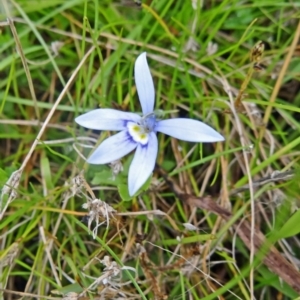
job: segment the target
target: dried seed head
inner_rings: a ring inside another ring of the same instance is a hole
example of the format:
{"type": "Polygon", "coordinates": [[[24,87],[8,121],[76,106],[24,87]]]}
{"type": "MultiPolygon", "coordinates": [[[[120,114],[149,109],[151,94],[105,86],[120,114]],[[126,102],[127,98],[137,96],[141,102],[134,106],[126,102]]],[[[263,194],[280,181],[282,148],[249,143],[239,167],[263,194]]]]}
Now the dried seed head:
{"type": "Polygon", "coordinates": [[[58,56],[59,54],[60,49],[64,46],[64,43],[59,41],[55,41],[51,43],[50,47],[54,55],[54,56],[58,56]]]}
{"type": "Polygon", "coordinates": [[[95,221],[96,225],[92,231],[93,238],[95,239],[97,235],[98,228],[106,222],[107,222],[107,228],[109,225],[109,221],[112,216],[113,218],[116,211],[116,210],[105,202],[100,200],[101,199],[92,199],[88,197],[87,196],[88,201],[82,205],[83,208],[89,210],[88,217],[87,215],[88,228],[91,232],[91,226],[93,221],[95,221]],[[99,218],[103,218],[106,220],[100,223],[99,223],[99,218]]]}
{"type": "Polygon", "coordinates": [[[259,72],[265,70],[266,68],[266,66],[264,64],[254,63],[253,67],[255,71],[259,72]]]}
{"type": "Polygon", "coordinates": [[[250,58],[251,62],[256,63],[254,64],[258,65],[262,58],[265,47],[265,44],[261,41],[259,41],[252,49],[250,54],[250,58]]]}
{"type": "MultiPolygon", "coordinates": [[[[95,257],[93,258],[103,264],[105,267],[100,277],[92,277],[89,275],[83,273],[83,275],[89,278],[94,280],[86,290],[79,295],[80,297],[84,295],[85,291],[90,291],[101,285],[103,286],[98,288],[100,292],[101,297],[98,299],[118,299],[111,296],[117,294],[120,287],[125,285],[128,283],[119,283],[121,278],[119,277],[113,278],[121,274],[121,270],[128,270],[136,272],[136,269],[128,266],[122,266],[124,267],[119,266],[116,262],[111,260],[109,256],[104,256],[103,260],[98,259],[100,258],[95,257]]],[[[122,298],[117,298],[120,299],[122,298]]]]}
{"type": "Polygon", "coordinates": [[[63,193],[62,197],[63,199],[63,201],[68,201],[70,198],[75,196],[82,192],[82,190],[85,186],[85,180],[82,175],[83,174],[79,174],[79,175],[71,179],[70,182],[65,182],[65,187],[68,187],[67,191],[63,193]]]}
{"type": "Polygon", "coordinates": [[[199,51],[200,47],[200,46],[197,42],[193,37],[189,37],[189,38],[184,47],[184,52],[186,52],[190,51],[195,52],[199,51]]]}
{"type": "Polygon", "coordinates": [[[120,160],[116,160],[118,161],[114,161],[110,163],[110,165],[112,172],[112,180],[115,180],[116,176],[121,172],[123,171],[123,166],[120,160]]]}
{"type": "Polygon", "coordinates": [[[218,51],[218,44],[216,43],[212,43],[214,42],[210,41],[207,46],[206,52],[208,56],[210,56],[214,54],[218,51]]]}
{"type": "Polygon", "coordinates": [[[183,223],[183,225],[185,228],[186,229],[190,231],[194,231],[198,229],[199,228],[190,223],[183,223]]]}

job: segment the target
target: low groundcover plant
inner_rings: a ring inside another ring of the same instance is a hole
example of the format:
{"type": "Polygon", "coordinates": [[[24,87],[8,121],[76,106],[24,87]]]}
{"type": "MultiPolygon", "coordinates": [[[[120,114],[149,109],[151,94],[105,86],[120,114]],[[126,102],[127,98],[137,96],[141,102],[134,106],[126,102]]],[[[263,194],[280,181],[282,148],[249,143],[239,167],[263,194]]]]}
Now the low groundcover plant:
{"type": "Polygon", "coordinates": [[[145,52],[138,56],[135,63],[135,80],[138,94],[142,108],[143,115],[111,109],[106,108],[93,110],[78,117],[75,120],[78,124],[89,129],[102,130],[121,131],[120,132],[108,138],[101,143],[86,161],[91,164],[107,164],[120,159],[127,154],[136,149],[134,156],[129,169],[128,180],[128,187],[130,196],[134,195],[150,176],[154,168],[158,150],[157,131],[185,141],[194,142],[215,142],[224,140],[223,136],[209,126],[199,121],[187,118],[175,118],[163,120],[159,120],[157,112],[153,111],[155,99],[155,92],[152,77],[148,66],[145,52]]]}

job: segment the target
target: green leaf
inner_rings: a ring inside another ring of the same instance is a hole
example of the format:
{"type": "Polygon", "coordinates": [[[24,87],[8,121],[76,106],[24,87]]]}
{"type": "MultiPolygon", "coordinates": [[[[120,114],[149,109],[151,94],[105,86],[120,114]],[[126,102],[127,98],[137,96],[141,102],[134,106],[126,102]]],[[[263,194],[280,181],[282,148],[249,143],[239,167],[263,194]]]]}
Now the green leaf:
{"type": "Polygon", "coordinates": [[[290,217],[291,215],[291,201],[285,200],[280,206],[277,210],[276,214],[274,215],[276,216],[273,229],[272,232],[273,232],[272,234],[280,232],[280,231],[290,217]]]}
{"type": "Polygon", "coordinates": [[[124,183],[124,180],[120,173],[114,180],[113,175],[111,169],[104,169],[101,171],[96,173],[92,181],[92,184],[95,185],[100,185],[98,184],[105,185],[109,184],[107,185],[117,186],[120,184],[124,183]]]}
{"type": "Polygon", "coordinates": [[[267,268],[263,266],[262,266],[257,269],[261,276],[257,276],[257,279],[260,283],[261,287],[263,287],[267,285],[270,285],[291,299],[297,300],[293,297],[297,297],[297,293],[288,285],[284,282],[281,281],[279,277],[272,272],[267,268]]]}
{"type": "Polygon", "coordinates": [[[0,185],[1,187],[7,182],[8,178],[8,176],[6,172],[1,167],[0,169],[0,185]]]}
{"type": "Polygon", "coordinates": [[[172,170],[176,167],[176,164],[174,160],[164,160],[162,164],[162,168],[168,172],[172,170]]]}
{"type": "Polygon", "coordinates": [[[41,141],[41,144],[47,148],[52,154],[61,158],[71,163],[75,162],[69,157],[60,153],[61,152],[58,152],[53,149],[46,144],[41,141]]]}
{"type": "Polygon", "coordinates": [[[276,238],[279,239],[290,237],[300,233],[300,225],[299,227],[300,219],[300,210],[299,210],[293,214],[283,226],[277,234],[276,233],[276,238]]]}
{"type": "Polygon", "coordinates": [[[131,200],[134,196],[138,195],[141,191],[147,191],[151,183],[152,175],[151,175],[148,179],[135,195],[131,197],[129,194],[128,189],[128,185],[126,184],[119,184],[118,186],[118,190],[121,197],[123,201],[127,201],[131,200]]]}
{"type": "Polygon", "coordinates": [[[50,190],[54,188],[52,181],[52,177],[50,165],[50,161],[49,160],[47,156],[46,158],[44,151],[43,154],[41,156],[40,167],[41,165],[41,171],[46,184],[48,190],[49,189],[50,190]]]}
{"type": "Polygon", "coordinates": [[[57,295],[67,295],[65,294],[73,292],[77,293],[81,293],[83,290],[79,283],[75,282],[75,283],[59,288],[55,290],[52,290],[51,293],[57,295]]]}
{"type": "Polygon", "coordinates": [[[128,201],[131,200],[132,197],[129,194],[128,190],[128,186],[125,184],[119,184],[118,187],[118,191],[122,200],[124,201],[128,201]]]}

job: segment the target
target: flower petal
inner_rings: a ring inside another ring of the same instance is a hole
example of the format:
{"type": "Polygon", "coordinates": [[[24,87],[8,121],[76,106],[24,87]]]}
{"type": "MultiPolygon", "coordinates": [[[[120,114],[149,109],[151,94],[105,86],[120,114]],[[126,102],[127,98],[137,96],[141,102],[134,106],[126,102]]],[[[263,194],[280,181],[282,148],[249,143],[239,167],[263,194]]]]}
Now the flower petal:
{"type": "Polygon", "coordinates": [[[78,124],[82,126],[90,129],[101,130],[124,130],[128,121],[138,122],[141,118],[139,115],[133,113],[120,111],[112,109],[96,109],[79,116],[75,120],[78,124]]]}
{"type": "Polygon", "coordinates": [[[194,142],[212,142],[223,141],[225,138],[212,128],[204,123],[196,120],[184,118],[173,118],[175,119],[170,119],[158,121],[155,130],[171,136],[185,141],[194,142]]]}
{"type": "Polygon", "coordinates": [[[135,81],[140,102],[142,107],[142,111],[144,115],[148,114],[152,112],[153,112],[154,107],[155,93],[153,81],[147,62],[146,56],[146,52],[141,53],[136,60],[135,65],[135,81]]]}
{"type": "Polygon", "coordinates": [[[158,147],[158,143],[156,135],[153,131],[149,135],[149,140],[148,144],[144,146],[140,144],[138,144],[134,157],[129,169],[128,179],[129,193],[132,197],[146,181],[151,174],[154,168],[157,155],[158,147]]]}
{"type": "Polygon", "coordinates": [[[87,160],[88,163],[93,164],[106,164],[112,162],[121,158],[136,148],[137,143],[133,141],[126,129],[108,138],[101,143],[87,160]]]}

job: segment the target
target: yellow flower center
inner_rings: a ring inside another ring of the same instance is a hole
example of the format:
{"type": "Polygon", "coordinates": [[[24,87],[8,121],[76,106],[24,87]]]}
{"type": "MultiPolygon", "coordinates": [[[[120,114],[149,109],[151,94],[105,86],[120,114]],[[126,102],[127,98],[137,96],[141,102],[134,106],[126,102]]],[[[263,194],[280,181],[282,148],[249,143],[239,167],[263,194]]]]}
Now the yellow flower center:
{"type": "Polygon", "coordinates": [[[134,141],[143,144],[141,145],[146,145],[148,142],[148,134],[145,130],[143,126],[138,125],[135,123],[128,123],[127,126],[129,133],[134,141]]]}

